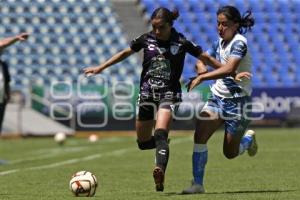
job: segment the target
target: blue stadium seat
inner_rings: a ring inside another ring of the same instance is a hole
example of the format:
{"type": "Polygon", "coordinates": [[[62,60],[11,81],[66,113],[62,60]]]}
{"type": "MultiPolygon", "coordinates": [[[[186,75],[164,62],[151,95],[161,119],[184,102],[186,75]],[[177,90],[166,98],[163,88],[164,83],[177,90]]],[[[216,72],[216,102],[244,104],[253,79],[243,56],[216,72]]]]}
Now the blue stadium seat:
{"type": "MultiPolygon", "coordinates": [[[[19,76],[12,76],[12,87],[27,87],[31,76],[45,78],[45,81],[37,80],[41,84],[49,85],[51,81],[47,76],[52,76],[56,77],[76,80],[81,68],[85,66],[99,64],[99,61],[103,61],[109,57],[116,51],[128,46],[128,42],[112,6],[111,2],[107,0],[95,1],[71,1],[63,0],[59,1],[53,0],[49,0],[46,4],[42,4],[37,1],[33,1],[29,4],[24,1],[7,1],[5,7],[1,7],[0,18],[1,28],[0,26],[1,37],[10,36],[25,31],[34,33],[27,42],[10,47],[8,51],[4,54],[8,59],[12,73],[19,76]],[[24,80],[20,80],[20,75],[22,75],[24,80]]],[[[137,58],[132,58],[136,62],[128,62],[126,65],[133,73],[136,66],[137,58]]],[[[142,0],[145,2],[150,2],[152,5],[152,1],[142,0]]],[[[110,74],[110,68],[106,72],[110,74]]],[[[140,74],[134,74],[136,77],[140,74]]]]}
{"type": "MultiPolygon", "coordinates": [[[[299,35],[300,7],[300,3],[296,1],[287,2],[282,0],[277,1],[237,0],[222,0],[217,3],[209,0],[202,1],[200,5],[197,0],[171,0],[175,5],[183,5],[192,9],[184,11],[193,13],[191,15],[184,13],[184,19],[175,27],[187,35],[191,34],[191,38],[195,39],[196,42],[207,48],[218,36],[215,30],[215,24],[216,18],[215,13],[220,5],[230,4],[238,7],[243,12],[250,8],[252,9],[256,24],[252,32],[247,34],[248,36],[249,50],[252,54],[253,60],[253,67],[259,75],[254,80],[254,86],[280,86],[297,84],[297,79],[291,77],[280,79],[277,74],[288,73],[299,73],[295,70],[289,71],[289,66],[300,65],[300,59],[298,55],[300,54],[299,45],[300,39],[299,35]],[[196,24],[192,23],[189,17],[195,15],[196,24]]],[[[192,72],[190,67],[184,70],[184,77],[190,76],[192,72]]],[[[186,63],[187,67],[192,64],[191,60],[187,58],[186,63]]]]}
{"type": "MultiPolygon", "coordinates": [[[[14,69],[12,73],[19,73],[26,76],[30,74],[45,76],[50,68],[55,75],[62,73],[75,79],[81,68],[89,64],[98,64],[108,58],[115,52],[124,48],[128,45],[121,27],[116,17],[110,1],[84,1],[50,0],[45,5],[33,0],[30,6],[24,1],[7,1],[7,6],[1,7],[0,20],[1,25],[0,29],[1,37],[9,36],[18,32],[32,30],[36,36],[26,43],[11,47],[5,54],[14,69]],[[17,70],[22,68],[31,68],[28,70],[17,70]]],[[[140,0],[141,4],[146,8],[146,12],[148,17],[158,5],[167,7],[171,9],[175,6],[179,8],[181,16],[175,24],[176,29],[186,35],[186,37],[201,45],[206,50],[218,37],[216,30],[216,12],[219,6],[227,4],[235,5],[243,12],[250,7],[257,22],[252,32],[247,34],[249,49],[253,57],[253,69],[257,70],[258,76],[252,79],[254,86],[290,86],[299,84],[300,71],[295,67],[290,70],[289,66],[299,66],[300,62],[299,54],[300,32],[300,1],[286,1],[280,0],[276,1],[238,0],[221,0],[217,2],[209,0],[204,0],[200,2],[196,0],[140,0]],[[278,74],[295,73],[295,77],[290,75],[285,78],[278,78],[278,74]]],[[[112,74],[116,77],[112,80],[122,79],[121,74],[125,72],[129,74],[131,78],[140,76],[140,69],[136,70],[137,61],[126,61],[126,71],[119,71],[116,67],[109,69],[105,74],[112,74]]],[[[186,64],[183,76],[185,78],[193,74],[193,60],[187,57],[186,64]]],[[[13,76],[12,85],[27,85],[29,78],[22,82],[18,76],[13,76]]],[[[51,80],[47,80],[42,83],[47,84],[51,80]]]]}

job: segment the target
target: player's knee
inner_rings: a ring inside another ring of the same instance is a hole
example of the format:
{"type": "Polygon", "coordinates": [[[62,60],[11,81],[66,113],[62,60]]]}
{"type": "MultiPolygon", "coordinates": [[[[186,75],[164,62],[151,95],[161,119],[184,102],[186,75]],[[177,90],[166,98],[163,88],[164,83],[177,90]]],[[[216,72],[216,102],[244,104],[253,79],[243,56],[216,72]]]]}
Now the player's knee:
{"type": "Polygon", "coordinates": [[[228,159],[233,159],[238,156],[238,152],[227,151],[223,151],[224,156],[228,159]]]}
{"type": "Polygon", "coordinates": [[[168,144],[168,131],[164,129],[156,129],[154,135],[156,145],[163,144],[169,145],[168,144]]]}
{"type": "Polygon", "coordinates": [[[153,136],[152,136],[150,140],[146,141],[144,141],[142,142],[137,140],[137,143],[140,150],[145,150],[154,149],[156,147],[155,142],[155,140],[153,136]]]}

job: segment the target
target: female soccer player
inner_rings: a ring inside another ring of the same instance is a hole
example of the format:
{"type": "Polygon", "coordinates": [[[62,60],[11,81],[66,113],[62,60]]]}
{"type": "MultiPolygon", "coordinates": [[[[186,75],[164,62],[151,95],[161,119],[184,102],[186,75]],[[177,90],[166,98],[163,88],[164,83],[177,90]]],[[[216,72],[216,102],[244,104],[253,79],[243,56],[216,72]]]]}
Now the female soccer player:
{"type": "MultiPolygon", "coordinates": [[[[169,156],[168,134],[172,117],[172,113],[176,111],[181,100],[181,90],[180,79],[183,69],[185,55],[188,53],[197,58],[202,60],[206,63],[220,67],[221,63],[217,62],[214,58],[202,52],[202,48],[194,44],[185,38],[183,34],[177,32],[172,26],[174,21],[179,15],[178,11],[171,11],[162,7],[157,9],[153,12],[151,17],[152,31],[144,34],[132,41],[130,47],[112,56],[109,60],[98,66],[84,69],[84,74],[96,74],[101,72],[108,67],[125,59],[134,53],[143,49],[144,55],[143,64],[143,68],[140,81],[140,93],[137,101],[138,111],[136,122],[137,139],[138,147],[142,150],[152,149],[156,148],[156,167],[154,168],[153,175],[157,191],[163,191],[164,187],[164,178],[169,156]],[[154,136],[152,136],[152,130],[154,127],[154,136]]],[[[197,72],[201,72],[200,65],[197,72]]]]}
{"type": "MultiPolygon", "coordinates": [[[[9,86],[10,76],[8,67],[7,63],[0,60],[0,88],[2,96],[1,94],[0,97],[0,133],[1,135],[2,125],[3,121],[5,112],[6,106],[9,100],[10,96],[10,90],[9,86]]],[[[0,57],[1,55],[3,50],[8,47],[14,44],[19,41],[24,41],[28,39],[29,35],[29,33],[21,33],[17,35],[12,37],[8,37],[0,40],[0,57]]]]}
{"type": "Polygon", "coordinates": [[[192,81],[189,86],[189,91],[205,80],[218,79],[211,87],[212,96],[205,105],[202,110],[200,115],[202,120],[198,119],[196,123],[196,128],[194,138],[194,147],[192,159],[193,167],[193,175],[192,186],[186,189],[181,193],[185,194],[204,193],[203,181],[205,166],[207,162],[208,153],[207,146],[207,142],[212,135],[221,125],[225,124],[225,134],[223,148],[224,155],[229,159],[233,159],[247,150],[250,156],[254,156],[257,152],[257,146],[254,133],[251,129],[244,134],[249,123],[250,104],[251,84],[249,79],[234,80],[230,75],[235,72],[245,71],[250,73],[251,69],[251,60],[248,49],[247,40],[242,34],[247,32],[255,23],[250,11],[246,12],[242,18],[238,9],[232,6],[223,6],[217,12],[217,26],[220,38],[207,53],[215,58],[223,64],[222,67],[210,72],[200,75],[192,81]]]}

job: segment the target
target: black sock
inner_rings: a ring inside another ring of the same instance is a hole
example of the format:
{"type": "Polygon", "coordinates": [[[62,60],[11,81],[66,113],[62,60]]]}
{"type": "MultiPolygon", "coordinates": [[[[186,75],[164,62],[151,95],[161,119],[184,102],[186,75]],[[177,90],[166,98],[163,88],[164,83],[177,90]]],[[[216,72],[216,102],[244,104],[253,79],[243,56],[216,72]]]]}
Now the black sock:
{"type": "Polygon", "coordinates": [[[160,167],[163,171],[165,171],[168,163],[169,156],[169,152],[168,137],[168,131],[163,129],[156,129],[154,135],[156,147],[156,166],[160,167]]]}
{"type": "Polygon", "coordinates": [[[138,146],[140,150],[145,150],[154,149],[156,147],[155,142],[154,136],[151,136],[151,139],[147,141],[141,142],[140,143],[137,139],[138,146]]]}

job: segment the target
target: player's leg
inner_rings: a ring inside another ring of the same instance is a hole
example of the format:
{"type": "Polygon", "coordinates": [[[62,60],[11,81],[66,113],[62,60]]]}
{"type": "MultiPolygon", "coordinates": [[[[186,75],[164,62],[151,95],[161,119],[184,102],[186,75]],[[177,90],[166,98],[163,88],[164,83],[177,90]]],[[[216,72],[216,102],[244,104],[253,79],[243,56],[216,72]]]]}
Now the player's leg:
{"type": "Polygon", "coordinates": [[[224,138],[223,151],[224,154],[226,158],[231,159],[232,159],[242,154],[247,150],[249,155],[250,156],[254,156],[257,152],[257,144],[255,136],[255,132],[252,130],[248,130],[245,134],[245,135],[242,134],[244,131],[240,134],[234,134],[230,131],[226,131],[224,138]]]}
{"type": "Polygon", "coordinates": [[[155,139],[153,135],[152,136],[152,131],[154,127],[155,123],[154,116],[156,112],[156,105],[155,105],[151,102],[144,102],[146,101],[142,102],[143,103],[138,102],[137,109],[136,129],[137,135],[137,142],[139,149],[144,150],[153,149],[156,147],[155,143],[155,139]]]}
{"type": "Polygon", "coordinates": [[[224,154],[226,158],[231,159],[232,159],[239,155],[239,148],[242,135],[234,134],[226,132],[224,136],[223,150],[223,154],[224,154]]]}
{"type": "Polygon", "coordinates": [[[156,156],[155,158],[156,162],[156,166],[153,172],[153,175],[157,191],[163,191],[164,189],[164,180],[165,172],[167,167],[169,156],[169,150],[168,139],[169,127],[172,120],[172,112],[170,109],[166,108],[159,108],[158,113],[157,111],[157,116],[154,135],[156,147],[156,156]]]}
{"type": "Polygon", "coordinates": [[[154,120],[147,120],[143,121],[139,120],[136,120],[136,125],[137,139],[137,143],[140,150],[147,150],[156,148],[154,136],[152,136],[152,132],[155,122],[154,120]]]}
{"type": "Polygon", "coordinates": [[[4,118],[5,110],[7,102],[5,101],[2,103],[0,103],[0,136],[2,131],[2,126],[4,118]]]}
{"type": "MultiPolygon", "coordinates": [[[[246,151],[247,151],[249,156],[255,156],[258,148],[256,140],[255,133],[253,130],[249,130],[243,135],[244,134],[239,134],[239,136],[232,135],[230,132],[225,133],[223,149],[224,155],[229,159],[235,158],[236,156],[241,155],[246,151]]],[[[241,132],[244,133],[244,132],[245,131],[241,132]]]]}
{"type": "Polygon", "coordinates": [[[189,194],[204,193],[205,191],[203,185],[203,181],[206,163],[207,163],[208,155],[207,142],[209,139],[218,128],[223,124],[223,120],[219,118],[216,114],[208,110],[200,113],[201,120],[197,120],[196,124],[196,128],[194,136],[194,146],[192,158],[193,176],[192,185],[181,192],[184,194],[189,194]]]}
{"type": "Polygon", "coordinates": [[[249,97],[242,97],[226,101],[224,104],[224,110],[226,114],[225,127],[225,132],[223,150],[225,156],[229,159],[235,158],[237,156],[243,154],[247,149],[250,156],[254,156],[257,151],[257,145],[254,131],[249,130],[245,133],[246,130],[250,122],[248,118],[251,104],[247,104],[251,101],[249,97]]]}

